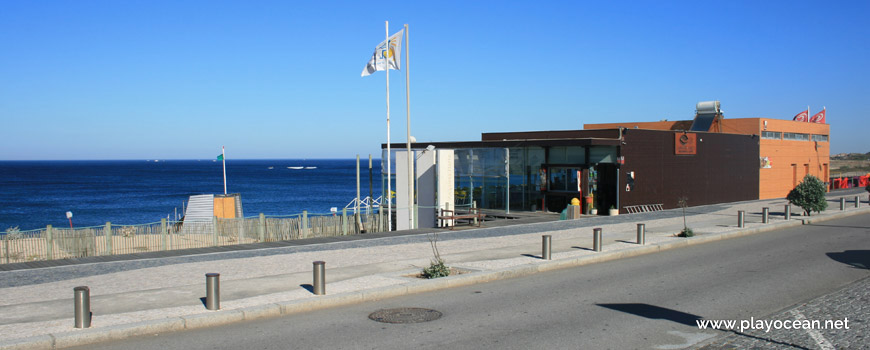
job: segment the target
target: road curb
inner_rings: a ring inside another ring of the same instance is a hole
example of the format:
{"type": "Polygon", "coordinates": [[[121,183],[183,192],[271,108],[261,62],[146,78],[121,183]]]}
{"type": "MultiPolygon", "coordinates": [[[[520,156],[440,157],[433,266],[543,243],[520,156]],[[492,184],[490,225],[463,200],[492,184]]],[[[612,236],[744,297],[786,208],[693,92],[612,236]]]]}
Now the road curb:
{"type": "Polygon", "coordinates": [[[224,325],[245,321],[268,318],[348,305],[394,297],[527,276],[538,273],[639,256],[682,247],[686,247],[803,225],[808,221],[816,223],[857,215],[870,213],[870,206],[820,216],[782,221],[778,220],[769,224],[749,223],[752,226],[713,234],[704,234],[690,238],[608,251],[605,245],[605,251],[593,255],[538,262],[493,270],[472,272],[438,279],[413,281],[396,285],[338,294],[318,296],[312,298],[267,304],[230,310],[211,311],[198,314],[103,327],[85,329],[0,341],[0,350],[58,349],[124,339],[137,336],[224,325]]]}

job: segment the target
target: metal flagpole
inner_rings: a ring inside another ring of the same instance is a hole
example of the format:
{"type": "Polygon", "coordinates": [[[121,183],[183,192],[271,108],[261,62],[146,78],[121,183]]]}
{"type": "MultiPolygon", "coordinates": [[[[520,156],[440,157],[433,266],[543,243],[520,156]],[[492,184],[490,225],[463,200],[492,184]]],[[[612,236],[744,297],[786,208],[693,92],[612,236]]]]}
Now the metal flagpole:
{"type": "Polygon", "coordinates": [[[386,196],[388,208],[387,219],[387,232],[392,231],[392,208],[391,171],[390,124],[389,80],[389,62],[388,55],[390,47],[389,38],[389,26],[388,21],[385,21],[386,42],[387,46],[386,49],[383,53],[386,65],[386,96],[387,118],[387,152],[386,156],[387,160],[387,188],[388,190],[386,196]]]}
{"type": "Polygon", "coordinates": [[[405,34],[405,50],[406,56],[405,60],[406,84],[406,104],[407,126],[407,139],[406,143],[407,153],[408,175],[408,185],[409,227],[410,229],[414,229],[414,214],[413,210],[414,206],[414,164],[412,160],[411,147],[410,106],[409,65],[409,37],[408,24],[404,24],[405,34]]]}
{"type": "Polygon", "coordinates": [[[222,146],[222,155],[223,171],[224,191],[225,196],[227,193],[226,177],[226,173],[225,158],[226,160],[225,153],[225,148],[226,147],[222,146]]]}

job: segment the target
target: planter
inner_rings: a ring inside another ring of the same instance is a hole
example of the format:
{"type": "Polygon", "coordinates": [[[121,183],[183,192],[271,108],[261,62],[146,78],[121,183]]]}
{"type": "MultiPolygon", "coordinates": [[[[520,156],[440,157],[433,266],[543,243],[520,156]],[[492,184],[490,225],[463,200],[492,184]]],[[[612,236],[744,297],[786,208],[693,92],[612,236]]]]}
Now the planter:
{"type": "Polygon", "coordinates": [[[617,216],[619,214],[619,210],[617,209],[609,209],[609,215],[612,216],[617,216]]]}
{"type": "Polygon", "coordinates": [[[596,209],[591,209],[590,212],[591,215],[596,215],[598,214],[598,210],[596,209]]]}

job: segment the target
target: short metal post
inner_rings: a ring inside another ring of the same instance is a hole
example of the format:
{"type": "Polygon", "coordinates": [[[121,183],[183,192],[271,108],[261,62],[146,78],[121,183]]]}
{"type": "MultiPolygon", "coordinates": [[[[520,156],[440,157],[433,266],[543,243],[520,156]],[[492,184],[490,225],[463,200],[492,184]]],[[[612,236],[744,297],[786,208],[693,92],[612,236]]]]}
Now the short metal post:
{"type": "MultiPolygon", "coordinates": [[[[478,217],[476,214],[473,219],[473,221],[474,225],[478,225],[478,217]]],[[[470,208],[474,209],[477,208],[477,203],[476,201],[472,201],[472,207],[470,208]]],[[[473,209],[472,212],[475,212],[473,209]]]]}
{"type": "Polygon", "coordinates": [[[855,198],[854,203],[854,207],[857,208],[859,207],[860,201],[860,197],[856,195],[855,198]]]}
{"type": "Polygon", "coordinates": [[[739,228],[743,228],[745,225],[745,219],[744,221],[745,215],[745,211],[740,210],[739,212],[738,210],[738,226],[739,228]]]}
{"type": "Polygon", "coordinates": [[[593,236],[593,250],[599,253],[602,249],[601,244],[602,246],[602,229],[600,228],[594,228],[593,231],[594,235],[593,236]]]}
{"type": "Polygon", "coordinates": [[[765,224],[769,223],[769,208],[767,207],[763,207],[763,215],[762,220],[763,218],[763,223],[765,224]]]}
{"type": "Polygon", "coordinates": [[[646,244],[645,243],[645,224],[639,223],[641,224],[637,224],[637,244],[642,245],[646,244]]]}
{"type": "Polygon", "coordinates": [[[90,328],[91,324],[90,299],[89,292],[89,287],[85,286],[79,286],[74,288],[74,306],[75,328],[90,328]]]}
{"type": "Polygon", "coordinates": [[[791,214],[791,208],[790,204],[786,204],[784,207],[784,219],[786,220],[790,220],[791,214]]]}
{"type": "Polygon", "coordinates": [[[845,210],[845,197],[841,197],[840,200],[840,210],[843,211],[845,210]]]}
{"type": "Polygon", "coordinates": [[[551,240],[552,236],[550,235],[543,235],[542,238],[542,259],[547,260],[551,260],[551,240]]]}
{"type": "Polygon", "coordinates": [[[220,310],[220,300],[219,273],[206,273],[206,307],[209,310],[220,310]]]}
{"type": "Polygon", "coordinates": [[[325,295],[325,261],[314,261],[313,264],[313,291],[315,295],[325,295]]]}

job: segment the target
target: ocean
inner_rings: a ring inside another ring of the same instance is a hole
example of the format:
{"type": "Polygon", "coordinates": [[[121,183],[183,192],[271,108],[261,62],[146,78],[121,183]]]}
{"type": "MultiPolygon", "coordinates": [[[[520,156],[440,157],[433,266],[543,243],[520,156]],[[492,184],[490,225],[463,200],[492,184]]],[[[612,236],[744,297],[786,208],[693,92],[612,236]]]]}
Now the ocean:
{"type": "MultiPolygon", "coordinates": [[[[21,230],[43,228],[47,225],[58,227],[69,227],[66,211],[73,212],[72,223],[75,227],[103,225],[107,222],[123,225],[130,225],[156,222],[163,218],[174,219],[176,211],[182,216],[182,206],[192,194],[223,194],[223,177],[221,161],[207,160],[149,160],[105,161],[0,161],[0,232],[16,226],[21,230]]],[[[317,159],[237,160],[227,159],[227,193],[240,193],[245,216],[298,214],[305,210],[311,213],[329,213],[330,207],[337,207],[339,211],[356,197],[356,159],[317,159]],[[317,167],[313,169],[291,169],[287,167],[317,167]]],[[[369,195],[368,159],[360,159],[361,197],[369,195]]],[[[372,182],[374,197],[379,198],[381,191],[380,160],[373,160],[372,182]]]]}

